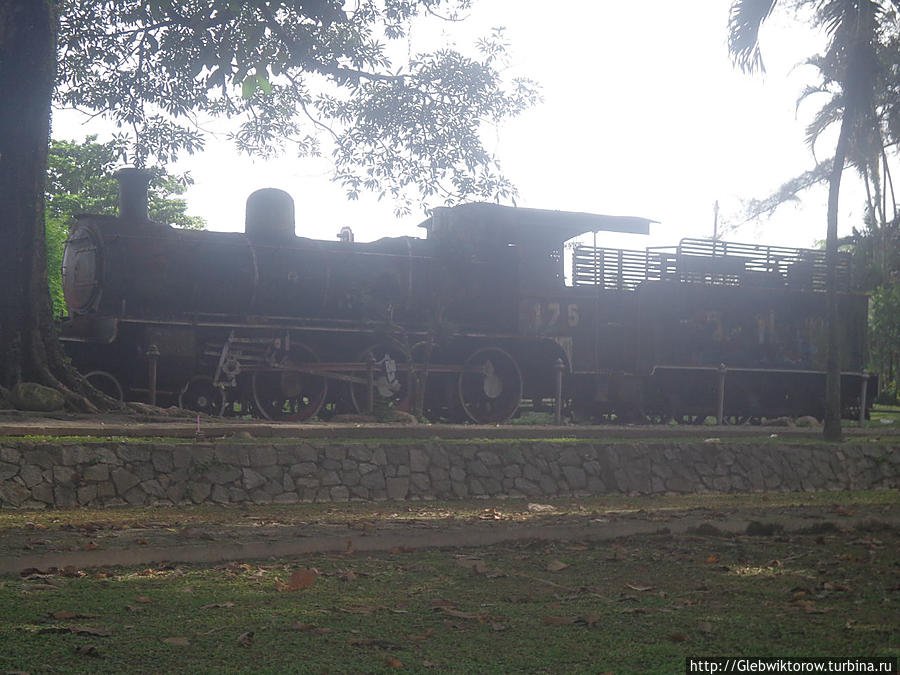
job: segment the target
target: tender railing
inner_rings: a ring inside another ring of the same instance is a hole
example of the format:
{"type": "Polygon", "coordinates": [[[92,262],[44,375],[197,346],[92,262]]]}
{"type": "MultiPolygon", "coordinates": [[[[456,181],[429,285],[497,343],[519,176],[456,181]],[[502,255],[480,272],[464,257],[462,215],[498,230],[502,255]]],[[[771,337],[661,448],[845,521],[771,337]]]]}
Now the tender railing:
{"type": "MultiPolygon", "coordinates": [[[[825,252],[821,250],[758,245],[700,239],[683,239],[677,247],[649,247],[644,251],[602,248],[578,244],[572,250],[572,277],[574,286],[599,286],[606,290],[632,290],[645,281],[668,280],[715,285],[770,287],[786,287],[803,290],[824,291],[826,284],[825,252]]],[[[841,252],[838,258],[837,278],[839,290],[850,290],[850,254],[841,252]]]]}

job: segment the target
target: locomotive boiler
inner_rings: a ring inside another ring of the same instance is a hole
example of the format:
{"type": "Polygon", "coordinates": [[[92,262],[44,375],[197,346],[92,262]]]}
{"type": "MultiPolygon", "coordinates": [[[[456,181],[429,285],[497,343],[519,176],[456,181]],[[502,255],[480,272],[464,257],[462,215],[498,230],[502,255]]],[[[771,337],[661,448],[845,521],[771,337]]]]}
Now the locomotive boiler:
{"type": "MultiPolygon", "coordinates": [[[[181,230],[147,219],[145,177],[137,170],[120,171],[120,216],[79,216],[66,245],[62,279],[69,313],[61,334],[74,362],[94,384],[115,396],[178,405],[212,414],[251,414],[272,420],[302,420],[343,411],[410,410],[434,420],[498,423],[513,417],[524,398],[538,405],[558,395],[559,373],[563,374],[563,396],[574,416],[636,421],[645,419],[699,421],[719,408],[732,422],[784,415],[823,415],[823,255],[817,251],[685,239],[675,248],[631,251],[565,244],[590,231],[649,233],[649,219],[473,204],[438,209],[422,224],[426,238],[400,237],[359,244],[347,236],[329,242],[295,235],[294,203],[287,193],[267,188],[248,198],[244,233],[181,230]]],[[[841,266],[842,363],[845,413],[854,415],[863,404],[866,296],[849,293],[847,260],[841,266]]]]}

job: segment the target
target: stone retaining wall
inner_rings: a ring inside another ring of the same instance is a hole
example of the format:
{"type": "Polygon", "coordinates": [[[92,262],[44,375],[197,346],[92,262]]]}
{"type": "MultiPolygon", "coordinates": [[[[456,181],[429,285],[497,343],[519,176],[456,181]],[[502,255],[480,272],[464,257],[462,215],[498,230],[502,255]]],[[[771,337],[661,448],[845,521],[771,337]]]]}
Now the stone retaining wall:
{"type": "Polygon", "coordinates": [[[577,441],[505,441],[349,442],[329,441],[272,443],[127,443],[105,442],[54,444],[8,439],[0,441],[0,507],[55,507],[211,503],[286,503],[358,500],[449,499],[476,497],[540,498],[553,496],[618,493],[643,494],[745,491],[900,488],[900,450],[892,445],[864,442],[836,446],[778,443],[629,442],[577,441]]]}

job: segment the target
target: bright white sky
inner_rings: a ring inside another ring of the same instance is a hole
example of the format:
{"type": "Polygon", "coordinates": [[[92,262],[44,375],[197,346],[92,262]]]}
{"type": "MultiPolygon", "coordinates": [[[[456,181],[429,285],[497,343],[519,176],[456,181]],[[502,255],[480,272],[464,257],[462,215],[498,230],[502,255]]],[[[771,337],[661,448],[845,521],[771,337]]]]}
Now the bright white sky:
{"type": "MultiPolygon", "coordinates": [[[[736,221],[741,199],[766,196],[784,181],[815,165],[804,139],[804,125],[819,103],[810,98],[795,119],[795,102],[804,84],[812,81],[811,68],[796,65],[818,49],[810,28],[785,16],[773,17],[762,38],[767,75],[746,76],[732,68],[726,49],[728,0],[614,2],[610,0],[558,0],[552,3],[529,0],[479,0],[464,24],[416,26],[413,51],[432,50],[448,39],[464,50],[496,26],[505,26],[514,57],[509,74],[531,77],[541,83],[544,102],[487,137],[488,147],[499,155],[504,170],[519,188],[518,206],[649,217],[658,221],[648,238],[636,235],[600,235],[603,245],[631,248],[675,244],[681,237],[712,235],[714,200],[721,202],[720,221],[736,221]]],[[[424,234],[414,226],[424,218],[421,213],[398,221],[389,205],[370,198],[348,203],[339,186],[330,183],[327,161],[287,158],[265,163],[238,155],[230,145],[210,139],[207,152],[183,159],[172,171],[190,171],[196,183],[187,194],[190,213],[205,217],[211,230],[242,231],[246,195],[261,186],[286,189],[296,201],[298,235],[332,240],[343,225],[350,225],[361,242],[387,236],[424,234]]],[[[768,222],[744,224],[726,239],[805,247],[824,238],[826,190],[808,193],[801,207],[786,205],[768,222]]],[[[848,170],[842,192],[840,230],[842,235],[861,222],[863,200],[855,176],[848,170]]],[[[98,132],[104,141],[104,125],[85,125],[74,112],[55,115],[53,137],[71,139],[98,132]]],[[[820,158],[831,156],[830,138],[818,148],[820,158]]]]}

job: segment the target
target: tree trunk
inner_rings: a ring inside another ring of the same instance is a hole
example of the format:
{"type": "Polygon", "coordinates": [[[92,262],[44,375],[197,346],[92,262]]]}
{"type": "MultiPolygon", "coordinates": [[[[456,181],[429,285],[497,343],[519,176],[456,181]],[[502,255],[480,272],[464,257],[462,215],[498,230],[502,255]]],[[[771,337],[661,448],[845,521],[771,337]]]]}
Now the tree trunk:
{"type": "Polygon", "coordinates": [[[826,329],[827,333],[826,354],[826,408],[823,432],[826,441],[842,441],[841,412],[840,338],[838,309],[837,270],[838,239],[837,235],[839,192],[851,131],[854,121],[854,114],[852,105],[845,105],[829,183],[829,191],[827,213],[826,258],[826,329]]]}
{"type": "Polygon", "coordinates": [[[55,81],[57,20],[56,3],[51,0],[3,0],[0,4],[0,162],[0,306],[0,385],[11,386],[20,381],[34,381],[61,390],[71,402],[85,400],[71,393],[70,387],[80,387],[77,375],[67,364],[57,340],[51,314],[46,271],[46,248],[44,218],[44,200],[48,153],[51,99],[55,81]]]}

